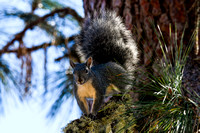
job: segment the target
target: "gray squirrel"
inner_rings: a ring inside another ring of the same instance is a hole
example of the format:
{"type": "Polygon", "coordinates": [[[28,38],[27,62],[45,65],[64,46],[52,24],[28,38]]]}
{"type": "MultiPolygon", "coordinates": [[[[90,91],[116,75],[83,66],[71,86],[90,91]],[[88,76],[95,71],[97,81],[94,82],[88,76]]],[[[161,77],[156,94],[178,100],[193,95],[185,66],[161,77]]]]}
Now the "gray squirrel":
{"type": "Polygon", "coordinates": [[[74,70],[73,72],[74,76],[74,82],[75,80],[74,87],[74,93],[77,100],[79,106],[83,112],[85,114],[89,114],[96,115],[97,112],[104,101],[105,97],[115,93],[120,92],[120,90],[124,89],[126,85],[125,80],[126,70],[122,67],[114,62],[110,62],[93,66],[93,60],[91,56],[85,63],[77,64],[76,64],[71,61],[70,62],[71,65],[74,70]]]}
{"type": "Polygon", "coordinates": [[[70,64],[73,69],[74,85],[74,92],[77,102],[83,113],[89,115],[89,114],[96,115],[98,111],[103,103],[105,97],[119,92],[124,89],[130,88],[130,85],[126,82],[135,77],[129,75],[134,72],[139,59],[138,58],[139,53],[135,41],[133,40],[131,32],[128,30],[126,28],[122,21],[122,18],[116,15],[116,13],[111,11],[99,11],[101,12],[92,19],[90,17],[86,18],[80,33],[76,39],[77,52],[84,61],[85,59],[85,63],[80,63],[76,64],[70,60],[70,64]]]}

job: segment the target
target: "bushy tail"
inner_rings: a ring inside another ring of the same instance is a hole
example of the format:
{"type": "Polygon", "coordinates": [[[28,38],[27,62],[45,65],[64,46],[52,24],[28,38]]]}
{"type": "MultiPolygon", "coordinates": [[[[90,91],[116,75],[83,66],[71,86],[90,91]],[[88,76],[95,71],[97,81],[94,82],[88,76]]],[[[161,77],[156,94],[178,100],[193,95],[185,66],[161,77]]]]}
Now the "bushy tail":
{"type": "Polygon", "coordinates": [[[78,48],[77,51],[81,57],[85,59],[91,56],[96,64],[100,64],[105,63],[112,61],[113,62],[117,62],[123,66],[127,71],[133,71],[138,61],[138,50],[136,44],[137,43],[133,40],[131,32],[128,30],[126,28],[122,21],[121,17],[117,16],[115,12],[107,11],[99,11],[101,12],[92,19],[90,17],[86,18],[85,22],[79,36],[77,37],[76,42],[78,44],[78,48]]]}

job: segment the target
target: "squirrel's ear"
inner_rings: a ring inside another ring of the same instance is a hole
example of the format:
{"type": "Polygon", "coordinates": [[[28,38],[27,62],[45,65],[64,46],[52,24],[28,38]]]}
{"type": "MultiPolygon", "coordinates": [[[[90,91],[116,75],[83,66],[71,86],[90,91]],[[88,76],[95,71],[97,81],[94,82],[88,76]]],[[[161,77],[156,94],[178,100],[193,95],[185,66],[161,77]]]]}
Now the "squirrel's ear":
{"type": "Polygon", "coordinates": [[[72,60],[70,60],[70,64],[73,69],[76,65],[72,60]]]}
{"type": "Polygon", "coordinates": [[[89,57],[86,62],[87,67],[90,69],[91,68],[93,64],[93,60],[92,57],[89,57]]]}

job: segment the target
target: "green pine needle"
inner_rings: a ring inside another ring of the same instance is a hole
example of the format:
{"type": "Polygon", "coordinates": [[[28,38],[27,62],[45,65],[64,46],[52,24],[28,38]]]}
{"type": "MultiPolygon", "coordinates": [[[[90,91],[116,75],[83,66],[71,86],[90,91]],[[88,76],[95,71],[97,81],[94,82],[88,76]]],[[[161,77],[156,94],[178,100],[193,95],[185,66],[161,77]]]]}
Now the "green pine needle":
{"type": "MultiPolygon", "coordinates": [[[[183,88],[182,83],[184,68],[186,64],[187,58],[195,42],[194,38],[196,33],[194,32],[191,37],[191,38],[186,46],[183,42],[185,30],[184,28],[180,41],[178,40],[176,26],[175,27],[175,34],[174,38],[175,38],[174,42],[170,42],[176,45],[172,48],[171,46],[171,53],[170,53],[165,42],[164,37],[158,25],[157,28],[153,24],[154,31],[157,37],[163,55],[163,59],[161,62],[160,71],[160,75],[161,76],[157,77],[152,74],[147,74],[150,81],[150,83],[146,85],[144,80],[144,85],[140,88],[142,93],[146,93],[144,89],[148,90],[148,95],[152,96],[155,100],[140,101],[134,104],[136,108],[132,109],[133,112],[137,111],[140,115],[136,116],[139,123],[140,128],[139,128],[141,132],[175,132],[173,133],[181,132],[185,133],[190,132],[194,132],[198,130],[200,122],[199,118],[200,114],[200,107],[196,101],[200,101],[200,97],[195,91],[191,98],[185,96],[183,92],[187,90],[183,88]],[[172,55],[172,59],[170,59],[170,54],[172,55]]],[[[172,39],[171,26],[170,24],[169,35],[172,39]]]]}

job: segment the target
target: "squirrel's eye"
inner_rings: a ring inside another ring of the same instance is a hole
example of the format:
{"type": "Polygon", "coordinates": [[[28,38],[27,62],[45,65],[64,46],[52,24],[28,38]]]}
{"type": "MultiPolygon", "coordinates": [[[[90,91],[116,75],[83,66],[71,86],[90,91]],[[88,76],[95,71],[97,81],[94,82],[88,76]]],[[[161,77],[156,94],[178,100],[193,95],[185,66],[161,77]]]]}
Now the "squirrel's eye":
{"type": "Polygon", "coordinates": [[[86,69],[85,68],[85,73],[89,74],[87,73],[90,72],[86,69]]]}

